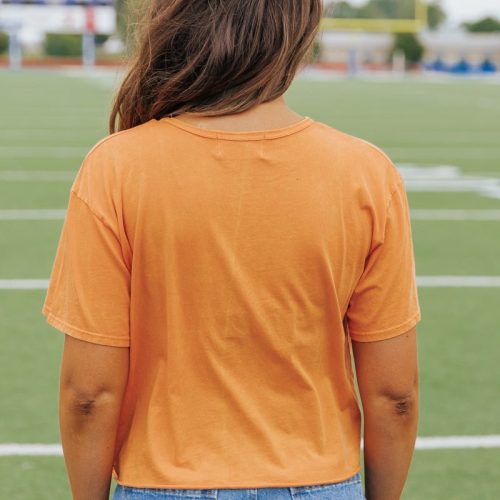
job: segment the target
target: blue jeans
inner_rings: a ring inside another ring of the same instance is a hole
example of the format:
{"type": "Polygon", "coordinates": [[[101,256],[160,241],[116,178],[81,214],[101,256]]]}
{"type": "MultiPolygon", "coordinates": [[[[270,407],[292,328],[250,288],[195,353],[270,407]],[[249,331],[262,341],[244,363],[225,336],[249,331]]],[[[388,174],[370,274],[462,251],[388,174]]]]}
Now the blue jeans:
{"type": "Polygon", "coordinates": [[[364,500],[360,474],[358,473],[352,477],[342,482],[289,487],[234,488],[210,489],[160,489],[131,487],[118,484],[113,496],[113,500],[141,500],[164,499],[176,500],[199,499],[226,500],[364,500]]]}

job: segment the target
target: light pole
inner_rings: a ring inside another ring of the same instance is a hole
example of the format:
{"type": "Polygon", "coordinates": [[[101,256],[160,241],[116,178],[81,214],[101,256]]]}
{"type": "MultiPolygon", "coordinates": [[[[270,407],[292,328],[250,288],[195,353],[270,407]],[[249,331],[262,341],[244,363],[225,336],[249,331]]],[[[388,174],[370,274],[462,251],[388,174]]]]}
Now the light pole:
{"type": "Polygon", "coordinates": [[[88,3],[85,8],[86,17],[85,22],[85,29],[82,38],[82,58],[84,67],[93,67],[95,64],[96,53],[95,40],[95,16],[94,7],[92,4],[92,0],[88,0],[88,3]]]}
{"type": "Polygon", "coordinates": [[[17,70],[21,68],[22,64],[22,48],[19,37],[19,33],[22,27],[22,21],[12,21],[10,20],[5,22],[0,21],[0,28],[6,31],[8,36],[9,64],[10,69],[17,70]]]}

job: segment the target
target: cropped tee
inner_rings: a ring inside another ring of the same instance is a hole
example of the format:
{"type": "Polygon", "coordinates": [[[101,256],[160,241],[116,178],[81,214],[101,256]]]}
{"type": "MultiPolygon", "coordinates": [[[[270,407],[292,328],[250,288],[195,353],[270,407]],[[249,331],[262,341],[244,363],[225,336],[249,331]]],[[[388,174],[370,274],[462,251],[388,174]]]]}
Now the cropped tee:
{"type": "Polygon", "coordinates": [[[390,159],[379,148],[308,117],[287,127],[255,132],[232,132],[202,129],[174,118],[155,119],[102,139],[86,156],[73,182],[43,308],[47,322],[65,334],[96,344],[129,348],[130,370],[119,422],[114,459],[113,477],[122,485],[155,488],[244,488],[307,485],[341,481],[360,471],[360,416],[351,361],[351,341],[369,342],[392,338],[410,330],[420,320],[409,212],[403,180],[390,159]]]}

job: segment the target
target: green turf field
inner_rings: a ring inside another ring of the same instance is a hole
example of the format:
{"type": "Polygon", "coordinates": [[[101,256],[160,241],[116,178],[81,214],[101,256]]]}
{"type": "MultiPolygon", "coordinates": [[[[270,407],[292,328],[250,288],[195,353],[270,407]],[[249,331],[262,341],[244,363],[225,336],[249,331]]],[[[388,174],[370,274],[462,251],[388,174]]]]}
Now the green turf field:
{"type": "MultiPolygon", "coordinates": [[[[114,77],[82,77],[36,72],[0,73],[0,280],[48,279],[63,220],[20,220],[7,210],[38,209],[65,209],[72,178],[85,154],[105,133],[114,77]]],[[[394,82],[347,80],[328,82],[298,80],[289,92],[289,103],[301,113],[372,141],[385,149],[397,164],[420,164],[419,171],[437,165],[459,166],[458,181],[476,178],[490,186],[500,185],[500,84],[465,81],[427,82],[406,80],[394,82]]],[[[420,288],[423,319],[418,333],[421,370],[421,412],[420,437],[487,436],[500,435],[500,289],[498,285],[480,287],[420,288]]],[[[59,443],[57,416],[58,371],[63,336],[47,324],[40,312],[45,291],[0,288],[0,444],[59,443]]],[[[462,210],[450,221],[440,211],[413,221],[418,276],[500,276],[500,194],[487,196],[477,186],[466,192],[434,189],[408,192],[412,210],[462,210]],[[478,220],[466,220],[472,210],[477,210],[478,220]]],[[[498,499],[500,488],[500,448],[420,450],[416,452],[404,499],[498,499]]],[[[62,457],[33,456],[0,456],[0,499],[68,499],[69,493],[62,457]]]]}

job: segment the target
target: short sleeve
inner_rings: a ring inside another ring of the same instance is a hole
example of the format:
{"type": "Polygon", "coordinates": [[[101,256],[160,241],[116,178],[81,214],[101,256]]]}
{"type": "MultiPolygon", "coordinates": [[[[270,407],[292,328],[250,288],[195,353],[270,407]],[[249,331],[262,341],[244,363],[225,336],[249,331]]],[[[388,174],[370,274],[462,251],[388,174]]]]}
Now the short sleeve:
{"type": "Polygon", "coordinates": [[[129,337],[130,274],[124,260],[118,235],[106,221],[92,210],[87,203],[72,188],[70,195],[66,217],[63,224],[42,312],[46,317],[47,322],[58,330],[81,340],[103,345],[125,347],[130,346],[129,337]]]}
{"type": "Polygon", "coordinates": [[[403,180],[400,176],[397,186],[392,192],[385,211],[385,222],[382,227],[382,237],[374,246],[366,260],[364,270],[351,297],[346,316],[350,336],[355,341],[374,341],[386,339],[405,333],[416,325],[421,318],[416,281],[414,254],[408,202],[403,180]]]}

